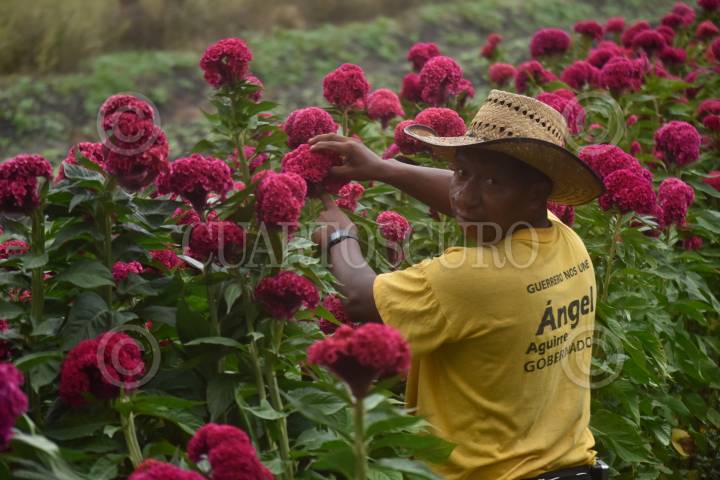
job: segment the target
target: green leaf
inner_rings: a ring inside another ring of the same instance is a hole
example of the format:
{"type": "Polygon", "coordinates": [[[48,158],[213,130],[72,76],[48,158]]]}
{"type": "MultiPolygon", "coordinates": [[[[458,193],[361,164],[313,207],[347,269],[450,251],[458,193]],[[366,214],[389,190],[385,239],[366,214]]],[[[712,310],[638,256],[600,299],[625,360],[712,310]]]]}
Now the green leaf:
{"type": "Polygon", "coordinates": [[[215,421],[223,415],[234,402],[235,378],[230,375],[215,375],[208,380],[206,395],[208,409],[210,413],[211,421],[215,421]]]}
{"type": "Polygon", "coordinates": [[[15,319],[24,313],[24,310],[20,306],[4,301],[0,301],[0,318],[3,318],[9,320],[15,319]]]}
{"type": "Polygon", "coordinates": [[[23,255],[21,258],[21,264],[24,269],[29,270],[45,266],[48,262],[49,258],[47,253],[44,253],[40,255],[23,255]]]}
{"type": "Polygon", "coordinates": [[[54,359],[60,360],[64,357],[63,352],[59,351],[46,351],[44,352],[37,352],[28,354],[21,357],[14,362],[15,366],[23,372],[28,372],[30,368],[47,362],[54,359]]]}
{"type": "Polygon", "coordinates": [[[101,173],[90,170],[82,166],[75,164],[69,164],[65,163],[63,166],[65,177],[69,179],[96,182],[98,183],[98,187],[101,187],[105,179],[101,173]]]}
{"type": "Polygon", "coordinates": [[[96,337],[99,334],[108,330],[112,327],[112,315],[103,299],[94,292],[86,291],[77,296],[70,311],[67,322],[61,331],[63,350],[69,350],[80,341],[96,337]]]}
{"type": "Polygon", "coordinates": [[[57,276],[57,280],[71,283],[79,287],[89,289],[96,288],[102,286],[113,286],[114,282],[111,272],[104,265],[97,261],[89,260],[83,260],[76,262],[57,276]]]}
{"type": "Polygon", "coordinates": [[[230,283],[226,288],[224,293],[224,297],[226,305],[226,313],[229,313],[232,307],[236,301],[242,294],[242,287],[236,283],[230,283]]]}
{"type": "Polygon", "coordinates": [[[185,343],[186,346],[203,345],[214,345],[223,346],[241,349],[243,348],[243,345],[235,340],[225,337],[203,337],[201,338],[197,338],[191,341],[185,343]]]}
{"type": "Polygon", "coordinates": [[[375,461],[375,464],[392,470],[411,474],[419,476],[421,478],[433,480],[440,480],[440,477],[436,476],[428,467],[421,463],[407,459],[397,458],[386,458],[375,461]]]}
{"type": "Polygon", "coordinates": [[[195,339],[206,338],[211,334],[209,322],[205,319],[203,315],[189,308],[184,298],[182,299],[179,304],[177,312],[177,324],[178,336],[183,343],[188,343],[195,339]]]}

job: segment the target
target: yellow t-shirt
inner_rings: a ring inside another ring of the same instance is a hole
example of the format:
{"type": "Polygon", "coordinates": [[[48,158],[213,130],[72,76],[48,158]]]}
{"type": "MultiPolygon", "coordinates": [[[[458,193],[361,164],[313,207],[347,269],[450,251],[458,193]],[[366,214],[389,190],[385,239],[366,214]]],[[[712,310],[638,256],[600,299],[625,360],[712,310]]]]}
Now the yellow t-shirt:
{"type": "Polygon", "coordinates": [[[551,227],[519,230],[494,247],[452,247],[441,256],[423,261],[404,270],[378,275],[373,286],[374,299],[383,321],[399,330],[410,343],[413,359],[407,383],[406,402],[438,428],[438,435],[457,445],[446,464],[432,466],[442,478],[453,480],[516,480],[535,476],[548,471],[595,462],[594,439],[588,427],[590,415],[590,390],[588,386],[597,291],[594,270],[584,244],[573,230],[550,215],[551,227]]]}

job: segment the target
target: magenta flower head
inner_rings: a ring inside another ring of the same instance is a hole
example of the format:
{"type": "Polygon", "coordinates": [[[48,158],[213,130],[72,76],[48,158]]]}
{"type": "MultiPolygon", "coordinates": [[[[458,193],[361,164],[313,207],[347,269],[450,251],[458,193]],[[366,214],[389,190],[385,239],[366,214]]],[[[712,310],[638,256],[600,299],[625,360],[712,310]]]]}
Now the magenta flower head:
{"type": "Polygon", "coordinates": [[[418,72],[422,69],[425,64],[429,59],[440,55],[440,51],[435,43],[421,43],[419,42],[410,47],[407,54],[407,60],[411,62],[414,70],[418,72]]]}
{"type": "Polygon", "coordinates": [[[587,61],[579,60],[564,68],[560,79],[574,89],[580,90],[585,86],[593,86],[597,84],[600,70],[587,61]]]}
{"type": "Polygon", "coordinates": [[[696,113],[698,120],[703,121],[706,115],[720,115],[720,99],[708,99],[702,101],[699,105],[696,113]]]}
{"type": "Polygon", "coordinates": [[[342,165],[342,160],[340,156],[331,152],[323,151],[312,151],[309,144],[302,144],[285,155],[281,162],[281,169],[283,173],[294,173],[302,177],[307,183],[308,188],[307,193],[310,195],[317,195],[323,192],[327,192],[336,194],[345,182],[336,180],[330,176],[330,171],[332,167],[342,165]]]}
{"type": "Polygon", "coordinates": [[[661,19],[661,25],[666,26],[674,30],[684,25],[684,21],[683,17],[675,13],[670,12],[661,19]]]}
{"type": "Polygon", "coordinates": [[[145,371],[145,366],[140,348],[135,340],[124,333],[114,332],[107,332],[95,338],[79,342],[66,356],[61,366],[59,395],[72,407],[80,407],[93,397],[99,400],[113,399],[119,395],[121,386],[126,391],[134,389],[145,371]]]}
{"type": "Polygon", "coordinates": [[[243,79],[247,82],[260,88],[251,94],[250,95],[251,100],[258,102],[261,100],[264,92],[264,84],[259,78],[254,75],[249,74],[243,79]]]}
{"type": "Polygon", "coordinates": [[[720,0],[698,0],[698,3],[701,8],[708,12],[712,12],[716,11],[720,9],[720,0]]]}
{"type": "MultiPolygon", "coordinates": [[[[116,133],[112,131],[116,125],[121,124],[129,118],[133,118],[137,120],[145,120],[157,122],[156,112],[150,104],[143,100],[132,95],[120,93],[110,96],[104,101],[99,110],[99,115],[102,128],[106,133],[116,133]],[[126,120],[120,121],[124,118],[126,120]]],[[[132,141],[130,139],[122,141],[132,141]]]]}
{"type": "Polygon", "coordinates": [[[116,178],[117,182],[128,191],[135,192],[151,184],[158,176],[166,171],[169,167],[168,161],[169,147],[165,133],[157,126],[149,120],[139,120],[132,116],[125,116],[116,127],[122,133],[118,136],[113,136],[105,140],[103,154],[105,159],[107,171],[116,178]],[[135,141],[123,141],[123,139],[129,140],[136,139],[135,141]]]}
{"type": "Polygon", "coordinates": [[[624,17],[612,17],[607,20],[605,26],[605,32],[622,33],[624,29],[625,25],[625,21],[624,17]]]}
{"type": "Polygon", "coordinates": [[[295,148],[304,143],[308,142],[310,138],[321,134],[332,133],[336,133],[339,127],[330,114],[322,108],[316,107],[308,107],[293,111],[287,118],[283,124],[283,129],[288,136],[287,144],[291,148],[295,148]]]}
{"type": "Polygon", "coordinates": [[[705,20],[699,24],[696,28],[695,34],[697,39],[704,41],[709,40],[720,34],[720,29],[710,20],[705,20]]]}
{"type": "Polygon", "coordinates": [[[695,194],[692,187],[678,178],[670,177],[662,181],[658,189],[658,203],[662,210],[664,225],[668,225],[675,224],[679,226],[685,226],[689,205],[695,200],[695,194]]]}
{"type": "Polygon", "coordinates": [[[667,165],[674,164],[679,166],[683,166],[694,162],[698,160],[700,153],[701,136],[695,127],[686,122],[680,121],[672,121],[665,124],[655,132],[654,139],[655,143],[653,153],[657,158],[664,161],[667,165]]]}
{"type": "Polygon", "coordinates": [[[400,96],[408,101],[416,103],[422,101],[421,95],[422,93],[422,89],[420,75],[416,73],[409,73],[403,77],[400,96]]]}
{"type": "Polygon", "coordinates": [[[427,150],[426,147],[414,138],[404,133],[404,129],[408,126],[417,124],[417,120],[404,120],[396,125],[394,133],[394,143],[402,154],[412,154],[427,150]]]}
{"type": "Polygon", "coordinates": [[[480,56],[484,58],[491,59],[495,57],[497,52],[497,46],[502,42],[502,36],[496,33],[491,33],[488,37],[485,44],[481,48],[480,52],[480,56]]]}
{"type": "Polygon", "coordinates": [[[666,64],[684,64],[687,58],[687,54],[685,50],[681,48],[677,48],[668,46],[665,46],[660,52],[659,57],[662,62],[666,64]]]}
{"type": "Polygon", "coordinates": [[[161,195],[170,193],[179,195],[192,204],[197,211],[205,210],[208,195],[212,193],[219,195],[222,199],[234,187],[230,169],[225,162],[216,158],[195,153],[188,157],[179,158],[170,164],[169,171],[158,178],[158,191],[161,195]]]}
{"type": "Polygon", "coordinates": [[[360,106],[364,107],[370,87],[363,70],[358,65],[345,63],[341,65],[335,70],[324,77],[323,84],[323,94],[325,99],[331,104],[343,109],[360,106]]]}
{"type": "Polygon", "coordinates": [[[569,226],[573,226],[575,215],[574,207],[570,206],[558,204],[554,202],[547,202],[547,208],[554,214],[564,223],[569,226]]]}
{"type": "Polygon", "coordinates": [[[621,169],[608,174],[603,180],[605,185],[606,191],[599,199],[599,205],[604,210],[608,210],[614,206],[622,213],[626,213],[632,211],[643,214],[648,214],[653,213],[656,203],[656,196],[651,182],[641,175],[630,169],[621,169]]]}
{"type": "Polygon", "coordinates": [[[394,143],[392,143],[383,153],[381,157],[383,159],[389,159],[393,158],[399,154],[400,152],[401,154],[399,147],[394,143]]]}
{"type": "Polygon", "coordinates": [[[545,69],[542,64],[535,60],[533,60],[519,64],[515,78],[515,86],[517,91],[521,93],[526,92],[529,86],[533,84],[540,86],[545,84],[551,81],[556,80],[556,76],[551,72],[545,69]]]}
{"type": "Polygon", "coordinates": [[[256,286],[254,295],[256,300],[274,317],[281,319],[289,320],[303,305],[308,308],[315,308],[319,302],[319,294],[315,285],[309,279],[290,271],[282,271],[276,275],[263,278],[256,286]]]}
{"type": "Polygon", "coordinates": [[[513,65],[505,63],[497,63],[490,65],[488,71],[488,76],[490,80],[495,86],[502,87],[514,79],[517,72],[513,65]]]}
{"type": "Polygon", "coordinates": [[[89,160],[104,169],[103,147],[101,143],[81,142],[70,147],[65,159],[61,163],[55,181],[59,181],[65,179],[64,168],[65,165],[76,164],[76,156],[78,152],[83,157],[89,160]]]}
{"type": "Polygon", "coordinates": [[[673,8],[672,13],[676,14],[683,18],[684,24],[687,25],[694,23],[696,16],[695,10],[688,5],[682,2],[677,2],[673,8]]]}
{"type": "Polygon", "coordinates": [[[389,210],[381,212],[377,217],[376,222],[378,225],[381,236],[387,240],[394,243],[401,243],[405,241],[409,235],[412,229],[411,225],[405,217],[394,211],[389,210]]]}
{"type": "Polygon", "coordinates": [[[471,81],[467,79],[463,78],[458,85],[458,89],[457,94],[460,107],[464,106],[464,105],[468,98],[474,98],[475,94],[475,90],[473,85],[471,81]]]}
{"type": "Polygon", "coordinates": [[[650,29],[650,24],[644,20],[640,20],[629,27],[624,31],[621,37],[621,41],[624,46],[628,48],[632,46],[633,39],[639,32],[650,29]]]}
{"type": "Polygon", "coordinates": [[[536,98],[542,102],[550,106],[562,114],[566,121],[571,134],[575,135],[579,133],[584,125],[585,121],[585,111],[578,101],[573,93],[565,89],[561,89],[554,92],[542,92],[536,98]]]}
{"type": "Polygon", "coordinates": [[[720,115],[706,115],[703,121],[703,126],[709,130],[713,132],[720,132],[720,115]]]}
{"type": "Polygon", "coordinates": [[[188,457],[197,464],[203,460],[207,460],[211,468],[211,479],[216,480],[270,480],[274,478],[267,468],[261,463],[253,446],[245,432],[233,426],[210,423],[198,429],[188,444],[187,449],[188,457]]]}
{"type": "Polygon", "coordinates": [[[199,65],[203,71],[206,82],[215,88],[219,88],[225,85],[229,85],[239,81],[245,78],[249,69],[249,63],[253,57],[252,53],[245,42],[239,38],[228,38],[222,39],[208,47],[201,58],[199,65]]]}
{"type": "Polygon", "coordinates": [[[0,213],[28,213],[35,209],[39,204],[38,183],[37,178],[42,177],[49,181],[52,177],[52,168],[49,162],[42,156],[29,154],[20,154],[10,159],[0,163],[0,213]]]}
{"type": "Polygon", "coordinates": [[[362,184],[355,182],[350,182],[343,186],[338,193],[339,197],[336,201],[336,203],[339,207],[344,208],[350,211],[356,211],[358,201],[362,196],[365,190],[362,184]]]}
{"type": "Polygon", "coordinates": [[[172,464],[162,462],[152,459],[148,459],[138,466],[133,473],[129,476],[128,480],[205,480],[205,477],[196,472],[184,470],[172,464]]]}
{"type": "Polygon", "coordinates": [[[460,83],[463,78],[463,70],[455,60],[449,57],[443,56],[436,56],[427,61],[420,72],[421,99],[426,103],[436,106],[443,104],[448,100],[448,98],[457,94],[459,90],[460,83]]]}
{"type": "Polygon", "coordinates": [[[600,85],[617,93],[620,93],[626,90],[636,91],[641,88],[644,76],[644,70],[639,63],[623,57],[613,57],[600,69],[599,81],[600,85]]]}
{"type": "Polygon", "coordinates": [[[380,121],[383,129],[387,127],[389,121],[396,117],[403,117],[405,114],[397,94],[389,89],[381,88],[373,92],[368,96],[367,107],[367,111],[368,115],[371,119],[380,121]]]}
{"type": "Polygon", "coordinates": [[[648,55],[652,55],[660,51],[667,46],[667,42],[664,36],[656,30],[648,29],[636,34],[633,38],[632,43],[632,47],[637,50],[643,50],[648,55]]]}
{"type": "Polygon", "coordinates": [[[594,40],[600,40],[603,36],[603,28],[600,24],[596,22],[591,20],[581,21],[575,24],[573,29],[575,32],[594,40]]]}
{"type": "Polygon", "coordinates": [[[601,42],[601,46],[593,49],[589,52],[587,59],[588,63],[597,68],[601,68],[611,59],[619,56],[623,56],[622,48],[611,42],[601,42]]]}
{"type": "Polygon", "coordinates": [[[694,235],[684,239],[682,245],[684,249],[690,251],[694,250],[698,250],[702,247],[703,243],[703,239],[699,236],[694,235]]]}
{"type": "Polygon", "coordinates": [[[24,382],[23,374],[12,364],[8,363],[0,363],[0,451],[5,450],[8,446],[12,436],[12,430],[18,417],[28,409],[28,400],[21,386],[24,382]]]}
{"type": "Polygon", "coordinates": [[[243,228],[231,221],[209,221],[194,225],[189,240],[189,256],[206,262],[211,256],[216,263],[237,262],[242,256],[244,248],[246,235],[243,228]]]}
{"type": "Polygon", "coordinates": [[[638,160],[615,145],[603,144],[585,146],[578,153],[579,158],[585,162],[597,175],[603,179],[612,173],[618,170],[625,169],[629,170],[640,176],[644,177],[648,182],[652,183],[652,174],[640,164],[638,160]]]}
{"type": "MultiPolygon", "coordinates": [[[[332,313],[336,320],[345,325],[353,325],[353,323],[348,316],[341,299],[337,294],[330,294],[323,299],[322,306],[331,313],[332,313]]],[[[323,318],[319,318],[318,323],[319,328],[324,334],[329,335],[337,331],[338,325],[323,318]]]]}
{"type": "Polygon", "coordinates": [[[537,58],[549,55],[562,55],[569,49],[571,42],[571,38],[569,34],[562,29],[552,28],[545,28],[537,31],[533,36],[530,43],[530,53],[533,58],[537,58]]]}
{"type": "Polygon", "coordinates": [[[415,123],[431,127],[440,136],[446,137],[455,136],[463,136],[466,131],[466,126],[464,121],[457,112],[449,108],[435,107],[424,109],[424,110],[417,114],[415,119],[415,123]]]}
{"type": "Polygon", "coordinates": [[[184,261],[178,257],[174,251],[166,249],[167,250],[153,250],[147,251],[153,261],[158,263],[162,265],[165,269],[169,270],[173,270],[180,267],[184,266],[184,261]]]}
{"type": "Polygon", "coordinates": [[[118,261],[113,264],[112,269],[112,275],[115,282],[119,282],[128,278],[130,274],[140,275],[143,271],[143,267],[141,263],[137,261],[126,262],[118,261]]]}
{"type": "Polygon", "coordinates": [[[11,239],[0,243],[0,260],[6,259],[16,255],[22,255],[28,252],[31,246],[25,242],[21,240],[15,239],[11,239]]]}
{"type": "Polygon", "coordinates": [[[298,222],[307,193],[307,185],[305,181],[300,175],[293,173],[279,173],[269,170],[262,170],[253,176],[252,181],[257,184],[255,192],[256,200],[255,208],[259,223],[269,228],[287,228],[290,233],[298,229],[298,222]]]}
{"type": "Polygon", "coordinates": [[[384,324],[369,323],[354,329],[343,324],[333,335],[311,345],[308,350],[308,363],[323,366],[331,371],[347,384],[356,399],[364,398],[375,380],[396,375],[406,375],[410,365],[410,349],[404,338],[393,328],[384,324]]]}

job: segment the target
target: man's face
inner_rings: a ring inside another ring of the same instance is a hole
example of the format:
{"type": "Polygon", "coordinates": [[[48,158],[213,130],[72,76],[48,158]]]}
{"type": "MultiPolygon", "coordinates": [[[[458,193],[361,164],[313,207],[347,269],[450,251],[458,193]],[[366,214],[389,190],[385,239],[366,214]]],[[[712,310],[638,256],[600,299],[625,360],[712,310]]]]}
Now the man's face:
{"type": "Polygon", "coordinates": [[[518,222],[530,222],[536,209],[538,192],[533,179],[528,177],[526,165],[513,158],[491,152],[481,151],[471,148],[458,148],[453,163],[454,174],[450,188],[450,204],[455,217],[467,236],[483,243],[494,243],[502,238],[513,228],[528,227],[527,223],[518,227],[518,222]]]}

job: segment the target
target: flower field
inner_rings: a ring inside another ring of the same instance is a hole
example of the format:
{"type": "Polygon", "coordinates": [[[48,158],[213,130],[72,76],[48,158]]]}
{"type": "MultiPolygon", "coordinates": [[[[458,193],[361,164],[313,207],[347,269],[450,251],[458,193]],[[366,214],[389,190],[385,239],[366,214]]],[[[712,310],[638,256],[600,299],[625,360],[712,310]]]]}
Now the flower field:
{"type": "Polygon", "coordinates": [[[325,257],[311,239],[323,206],[320,195],[330,195],[358,226],[361,244],[371,267],[379,273],[404,268],[464,241],[454,220],[375,178],[343,179],[343,157],[309,147],[311,137],[335,132],[362,142],[389,162],[448,167],[402,130],[413,123],[431,127],[441,136],[462,136],[487,86],[535,97],[563,114],[572,135],[565,142],[603,181],[606,191],[596,202],[578,208],[549,203],[548,208],[582,237],[594,263],[598,286],[597,325],[588,387],[593,389],[591,426],[599,455],[620,479],[720,479],[720,52],[720,1],[700,0],[634,23],[620,16],[537,30],[523,45],[523,60],[515,61],[501,32],[492,34],[460,56],[448,55],[444,46],[426,37],[394,60],[404,71],[389,84],[374,84],[360,63],[335,64],[313,88],[324,101],[290,110],[270,99],[253,65],[262,61],[250,40],[232,37],[213,42],[194,61],[207,86],[206,127],[187,149],[171,142],[154,101],[139,92],[118,92],[97,105],[97,139],[68,146],[63,158],[46,158],[32,151],[2,160],[0,172],[0,478],[111,479],[436,479],[431,465],[445,461],[454,446],[434,434],[431,423],[403,408],[403,379],[411,362],[410,347],[398,332],[383,324],[351,324],[325,257]],[[462,68],[470,55],[481,70],[462,68]]]}

